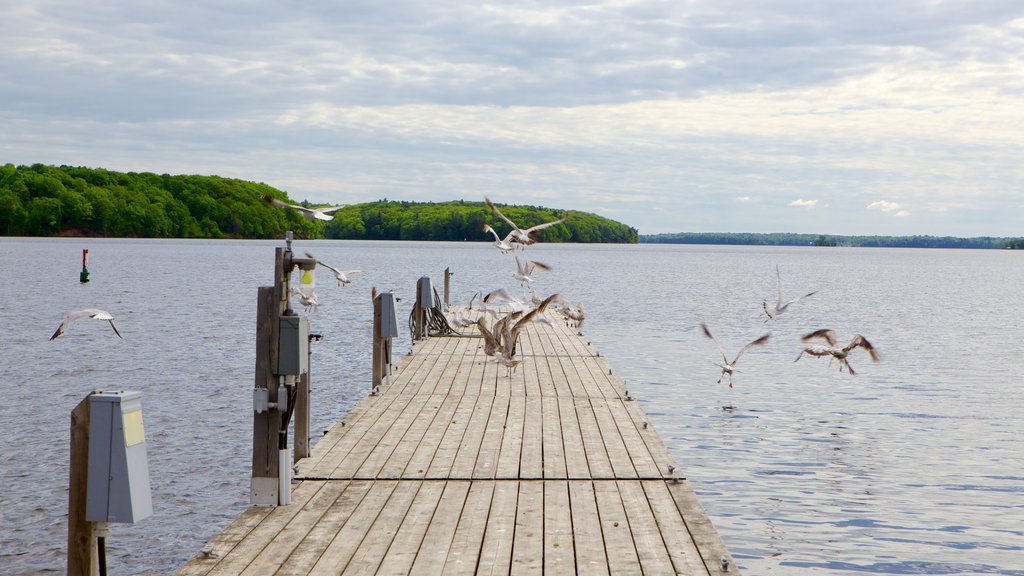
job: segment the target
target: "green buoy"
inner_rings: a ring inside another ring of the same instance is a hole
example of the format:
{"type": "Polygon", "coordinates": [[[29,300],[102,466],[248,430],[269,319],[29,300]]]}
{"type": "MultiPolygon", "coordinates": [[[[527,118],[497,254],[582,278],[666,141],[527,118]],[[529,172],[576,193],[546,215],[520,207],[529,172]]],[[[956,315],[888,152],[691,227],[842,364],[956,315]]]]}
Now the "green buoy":
{"type": "Polygon", "coordinates": [[[89,272],[87,268],[87,263],[88,249],[83,249],[82,260],[82,269],[80,273],[80,282],[85,283],[89,282],[89,272]]]}

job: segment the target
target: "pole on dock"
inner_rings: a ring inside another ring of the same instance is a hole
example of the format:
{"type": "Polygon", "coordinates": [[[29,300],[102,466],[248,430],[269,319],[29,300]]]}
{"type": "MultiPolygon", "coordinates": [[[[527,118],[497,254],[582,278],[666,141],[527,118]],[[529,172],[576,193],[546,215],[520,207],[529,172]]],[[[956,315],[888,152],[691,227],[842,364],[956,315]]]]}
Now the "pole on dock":
{"type": "Polygon", "coordinates": [[[427,324],[427,310],[434,307],[433,289],[431,281],[429,277],[424,276],[417,281],[416,302],[413,311],[413,340],[417,341],[428,337],[427,324]]]}
{"type": "Polygon", "coordinates": [[[444,274],[444,288],[443,292],[444,300],[444,309],[446,313],[450,305],[450,276],[455,273],[450,270],[450,267],[446,267],[444,274]]]}
{"type": "Polygon", "coordinates": [[[275,250],[275,277],[273,286],[259,288],[257,299],[257,328],[254,396],[253,461],[250,496],[251,504],[261,506],[287,505],[290,501],[290,471],[288,453],[288,427],[293,414],[297,414],[296,437],[305,435],[305,442],[297,442],[297,450],[308,450],[309,383],[308,378],[308,323],[300,317],[298,322],[288,322],[289,333],[298,336],[291,340],[288,350],[294,353],[287,371],[282,369],[282,318],[296,320],[296,315],[290,305],[290,276],[293,269],[312,270],[316,265],[316,260],[309,258],[296,258],[291,251],[292,232],[286,233],[286,247],[275,250]],[[302,362],[299,356],[306,356],[306,363],[302,362]],[[300,385],[304,377],[306,381],[305,386],[300,385]]]}
{"type": "Polygon", "coordinates": [[[392,347],[392,338],[398,337],[398,327],[394,296],[390,291],[378,294],[374,299],[373,326],[372,375],[371,386],[374,391],[378,390],[382,383],[389,380],[391,369],[392,347]]]}
{"type": "Polygon", "coordinates": [[[94,523],[86,521],[89,437],[89,399],[87,395],[72,411],[70,421],[70,458],[68,524],[67,576],[97,576],[99,563],[97,542],[95,536],[94,523]]]}

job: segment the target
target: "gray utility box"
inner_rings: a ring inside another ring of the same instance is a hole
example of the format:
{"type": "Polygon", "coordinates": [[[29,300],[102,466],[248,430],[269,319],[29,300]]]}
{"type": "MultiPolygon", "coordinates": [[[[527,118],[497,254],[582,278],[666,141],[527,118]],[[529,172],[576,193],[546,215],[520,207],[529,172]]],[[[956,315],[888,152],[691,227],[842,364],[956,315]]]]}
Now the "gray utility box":
{"type": "Polygon", "coordinates": [[[398,328],[397,314],[394,297],[391,292],[384,292],[379,295],[380,303],[381,319],[378,337],[389,338],[398,337],[399,333],[398,328]]]}
{"type": "Polygon", "coordinates": [[[280,319],[278,365],[276,375],[301,375],[309,372],[309,336],[310,328],[308,316],[282,316],[280,319]]]}
{"type": "Polygon", "coordinates": [[[152,515],[152,506],[149,475],[141,406],[142,393],[138,391],[100,391],[89,396],[89,442],[87,488],[86,520],[93,522],[124,522],[133,523],[152,515]]]}

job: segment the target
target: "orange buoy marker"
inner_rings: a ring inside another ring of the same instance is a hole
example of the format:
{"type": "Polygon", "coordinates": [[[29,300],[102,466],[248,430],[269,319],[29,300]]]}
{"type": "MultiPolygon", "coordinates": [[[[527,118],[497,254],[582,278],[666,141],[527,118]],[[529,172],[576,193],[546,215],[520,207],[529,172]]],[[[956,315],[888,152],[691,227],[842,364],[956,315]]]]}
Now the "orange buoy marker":
{"type": "Polygon", "coordinates": [[[82,258],[82,269],[80,275],[80,282],[85,283],[89,282],[89,272],[87,268],[87,263],[88,249],[83,249],[82,258]]]}

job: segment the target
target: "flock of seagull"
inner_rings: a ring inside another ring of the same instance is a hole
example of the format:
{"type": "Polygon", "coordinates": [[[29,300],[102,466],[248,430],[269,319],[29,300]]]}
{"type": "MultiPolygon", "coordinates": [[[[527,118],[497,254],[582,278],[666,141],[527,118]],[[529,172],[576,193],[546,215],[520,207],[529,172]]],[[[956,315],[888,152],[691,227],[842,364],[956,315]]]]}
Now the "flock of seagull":
{"type": "MultiPolygon", "coordinates": [[[[507,375],[511,376],[522,361],[516,357],[518,338],[523,328],[532,321],[550,322],[542,315],[549,306],[557,307],[565,320],[580,330],[585,317],[584,305],[580,303],[573,307],[558,292],[542,299],[531,289],[529,298],[517,298],[503,287],[483,295],[481,307],[484,313],[474,318],[470,315],[454,316],[448,320],[452,326],[463,328],[474,324],[484,339],[483,350],[507,369],[507,375]]],[[[840,371],[856,374],[847,357],[858,348],[864,349],[872,361],[878,362],[880,356],[875,348],[864,336],[856,333],[846,345],[840,346],[835,330],[826,328],[813,331],[800,338],[806,344],[794,362],[806,355],[838,361],[840,371]]],[[[483,224],[480,231],[492,234],[495,246],[502,254],[522,250],[536,241],[531,234],[563,222],[558,219],[523,229],[502,213],[490,199],[485,197],[486,206],[510,227],[510,232],[503,238],[488,224],[483,224]]],[[[705,324],[699,325],[704,336],[712,341],[722,358],[722,363],[717,365],[721,370],[717,383],[728,377],[728,385],[731,389],[737,362],[748,350],[767,343],[771,335],[767,333],[741,347],[731,360],[725,349],[705,324]]],[[[58,339],[78,320],[87,318],[107,321],[117,336],[123,338],[114,323],[114,317],[109,311],[93,308],[70,311],[50,339],[58,339]]],[[[766,323],[775,320],[795,304],[817,293],[813,291],[783,302],[781,273],[776,265],[777,295],[775,303],[761,302],[766,323]]],[[[544,263],[515,256],[514,277],[524,289],[529,289],[537,272],[549,272],[553,269],[544,263]]],[[[283,209],[293,210],[311,221],[332,219],[331,214],[346,205],[312,208],[285,203],[268,195],[263,201],[283,209]]],[[[304,254],[332,272],[340,287],[352,283],[351,277],[365,272],[362,270],[343,270],[320,261],[308,251],[304,254]]],[[[307,312],[318,310],[320,303],[315,291],[292,287],[291,292],[307,312]]],[[[473,311],[479,291],[469,300],[468,313],[473,311]]]]}
{"type": "MultiPolygon", "coordinates": [[[[471,297],[465,314],[453,315],[447,319],[452,326],[459,328],[475,326],[484,341],[482,345],[484,353],[506,368],[506,375],[511,376],[522,361],[517,356],[519,334],[529,322],[551,323],[543,314],[549,306],[558,309],[564,318],[578,329],[582,324],[584,317],[584,305],[570,306],[561,294],[556,293],[543,298],[538,297],[535,290],[530,289],[537,273],[553,271],[551,267],[539,261],[522,258],[516,253],[513,276],[524,290],[530,290],[528,299],[525,294],[521,299],[504,288],[498,288],[482,296],[479,291],[471,297]],[[475,314],[475,302],[480,298],[479,309],[483,314],[475,314]]],[[[502,254],[522,250],[536,242],[532,235],[541,230],[561,223],[565,219],[558,219],[524,229],[502,213],[490,199],[485,196],[485,203],[492,212],[510,226],[510,232],[503,238],[487,223],[481,226],[481,232],[490,233],[494,238],[494,245],[502,254]]]]}
{"type": "MultiPolygon", "coordinates": [[[[876,348],[863,336],[856,333],[846,346],[839,345],[836,333],[833,329],[826,328],[813,331],[802,336],[800,340],[806,344],[794,361],[799,361],[804,354],[816,357],[828,357],[830,366],[833,360],[838,361],[840,373],[845,369],[851,376],[856,374],[848,360],[848,355],[857,348],[863,348],[869,355],[872,361],[877,362],[880,358],[876,348]],[[815,344],[809,343],[821,339],[826,344],[815,344]]],[[[716,383],[721,383],[724,377],[728,376],[728,387],[733,388],[732,376],[736,371],[736,364],[742,355],[754,347],[764,345],[770,338],[771,334],[767,333],[744,345],[730,361],[724,346],[712,335],[706,324],[701,323],[700,327],[704,336],[712,341],[722,357],[722,364],[715,364],[722,370],[716,383]]],[[[781,273],[776,265],[777,285],[777,298],[775,303],[771,304],[766,300],[761,303],[766,323],[774,320],[787,311],[790,306],[816,294],[815,290],[783,303],[781,273]]]]}

